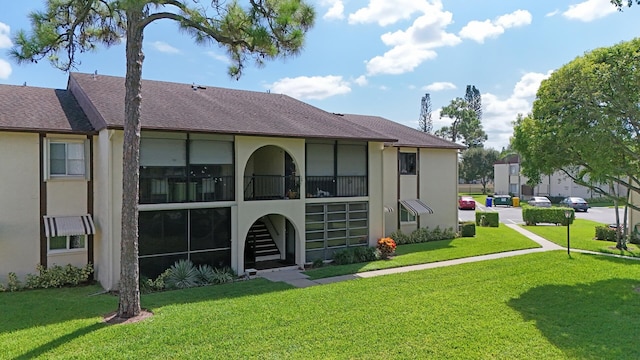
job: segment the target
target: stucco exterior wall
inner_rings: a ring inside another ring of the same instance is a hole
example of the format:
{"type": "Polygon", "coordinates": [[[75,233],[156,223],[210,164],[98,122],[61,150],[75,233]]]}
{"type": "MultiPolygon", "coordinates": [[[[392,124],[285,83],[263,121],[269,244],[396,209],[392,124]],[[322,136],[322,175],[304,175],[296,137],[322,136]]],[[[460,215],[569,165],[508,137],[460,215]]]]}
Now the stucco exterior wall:
{"type": "Polygon", "coordinates": [[[41,220],[39,214],[40,199],[39,190],[40,179],[39,138],[38,134],[33,134],[6,132],[0,132],[0,278],[0,282],[6,283],[8,272],[15,272],[21,279],[28,273],[35,273],[35,267],[40,261],[40,232],[41,220]]]}
{"type": "Polygon", "coordinates": [[[385,236],[385,225],[384,198],[383,175],[384,171],[383,162],[383,144],[371,142],[368,147],[369,175],[369,187],[368,191],[369,197],[369,246],[375,246],[378,239],[385,236]]]}
{"type": "Polygon", "coordinates": [[[394,211],[390,212],[386,212],[384,215],[384,232],[385,236],[388,236],[397,229],[399,208],[398,207],[398,164],[397,166],[398,150],[396,147],[385,147],[382,154],[383,168],[383,206],[394,211]]]}
{"type": "Polygon", "coordinates": [[[94,237],[94,266],[97,279],[106,290],[115,290],[119,279],[120,265],[121,214],[122,194],[122,158],[123,132],[119,130],[101,130],[94,144],[94,221],[97,233],[94,237]]]}
{"type": "Polygon", "coordinates": [[[420,175],[420,199],[433,209],[434,213],[420,216],[420,227],[424,227],[435,228],[437,225],[444,229],[449,228],[457,229],[458,215],[457,211],[458,173],[457,150],[453,149],[420,149],[419,163],[420,175]]]}
{"type": "MultiPolygon", "coordinates": [[[[232,236],[232,267],[239,273],[244,272],[244,259],[245,239],[252,224],[260,217],[271,214],[278,214],[284,216],[292,223],[296,233],[296,250],[295,261],[297,265],[303,265],[305,261],[304,237],[305,229],[305,200],[297,199],[258,201],[244,201],[243,180],[239,175],[236,180],[236,211],[238,215],[234,220],[232,217],[232,225],[235,221],[236,228],[232,236]]],[[[236,136],[234,145],[236,157],[236,174],[245,174],[246,167],[252,154],[257,150],[265,146],[272,145],[280,149],[268,148],[272,155],[283,158],[285,150],[290,155],[295,163],[299,174],[305,174],[304,156],[305,152],[305,139],[262,137],[236,136]],[[273,151],[278,152],[273,155],[273,151]]],[[[304,195],[305,187],[304,176],[300,178],[300,193],[304,195]]],[[[275,163],[280,168],[284,168],[283,164],[275,163]]],[[[259,166],[255,162],[253,166],[259,166]]]]}
{"type": "Polygon", "coordinates": [[[509,164],[494,164],[494,194],[508,194],[509,190],[509,164]]]}

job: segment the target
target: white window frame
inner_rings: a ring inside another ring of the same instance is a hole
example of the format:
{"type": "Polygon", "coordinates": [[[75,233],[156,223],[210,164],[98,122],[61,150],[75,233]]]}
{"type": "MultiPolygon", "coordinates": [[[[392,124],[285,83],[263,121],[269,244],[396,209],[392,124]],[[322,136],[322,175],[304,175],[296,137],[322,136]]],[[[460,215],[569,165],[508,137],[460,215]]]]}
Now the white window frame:
{"type": "Polygon", "coordinates": [[[406,209],[401,203],[399,207],[400,209],[400,222],[403,224],[412,224],[417,223],[417,216],[407,209],[406,209]],[[406,217],[402,216],[406,213],[406,217]]]}
{"type": "Polygon", "coordinates": [[[46,179],[89,179],[89,168],[88,164],[89,154],[89,150],[88,141],[83,139],[74,140],[68,139],[59,139],[51,138],[53,139],[48,139],[45,153],[46,175],[46,179]],[[52,153],[51,149],[53,145],[58,145],[61,144],[65,145],[65,173],[52,173],[51,158],[52,153]],[[68,146],[71,144],[82,146],[82,159],[71,159],[69,157],[68,146]],[[83,165],[81,174],[70,174],[69,163],[70,160],[76,160],[74,161],[82,160],[83,165]]]}
{"type": "Polygon", "coordinates": [[[47,237],[47,248],[48,254],[66,253],[75,252],[81,252],[86,251],[87,247],[87,234],[82,234],[78,235],[68,235],[56,236],[52,238],[62,237],[66,238],[66,247],[63,249],[51,249],[51,241],[52,237],[47,237]],[[71,238],[77,236],[83,238],[83,247],[72,248],[70,247],[71,243],[71,238]]]}

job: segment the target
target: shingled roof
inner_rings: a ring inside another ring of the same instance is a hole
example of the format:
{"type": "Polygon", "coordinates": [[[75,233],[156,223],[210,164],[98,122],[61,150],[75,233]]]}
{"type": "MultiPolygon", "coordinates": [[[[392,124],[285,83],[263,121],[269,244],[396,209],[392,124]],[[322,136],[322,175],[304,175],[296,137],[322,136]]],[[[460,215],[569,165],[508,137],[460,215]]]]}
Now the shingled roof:
{"type": "Polygon", "coordinates": [[[387,145],[399,147],[441,148],[448,149],[466,149],[461,145],[435,136],[384,118],[377,116],[373,116],[349,114],[335,114],[340,118],[342,118],[350,123],[360,125],[368,128],[377,132],[385,134],[396,139],[398,142],[387,143],[387,145]]]}
{"type": "Polygon", "coordinates": [[[0,85],[0,130],[30,131],[41,132],[84,133],[89,133],[94,130],[87,118],[71,93],[66,90],[32,87],[28,86],[0,85]]]}
{"type": "MultiPolygon", "coordinates": [[[[143,129],[199,132],[308,138],[355,139],[374,141],[393,142],[395,137],[374,131],[364,126],[344,121],[332,114],[285,95],[263,92],[258,92],[157,81],[142,80],[142,100],[141,125],[143,129]]],[[[107,128],[122,128],[124,123],[124,99],[125,93],[124,78],[111,76],[70,73],[69,88],[76,97],[96,129],[107,128]]]]}

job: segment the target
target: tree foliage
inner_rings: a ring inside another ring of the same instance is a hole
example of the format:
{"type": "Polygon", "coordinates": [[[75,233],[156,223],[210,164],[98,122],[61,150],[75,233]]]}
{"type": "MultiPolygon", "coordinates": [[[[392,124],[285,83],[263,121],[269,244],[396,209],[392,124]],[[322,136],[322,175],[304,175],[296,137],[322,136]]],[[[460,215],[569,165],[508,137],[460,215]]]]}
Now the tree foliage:
{"type": "Polygon", "coordinates": [[[539,181],[540,175],[561,171],[579,184],[590,187],[603,196],[610,196],[609,184],[625,185],[632,192],[639,192],[640,134],[640,66],[640,38],[605,48],[593,50],[563,66],[542,82],[533,105],[533,113],[516,120],[511,146],[523,156],[522,171],[534,183],[539,181]],[[606,184],[602,188],[596,184],[606,184]]]}
{"type": "Polygon", "coordinates": [[[484,149],[486,148],[475,147],[477,148],[469,148],[463,152],[460,165],[460,175],[465,181],[469,182],[479,180],[483,187],[483,193],[486,193],[486,187],[489,182],[493,180],[494,176],[494,164],[499,158],[500,154],[497,150],[490,148],[484,149]]]}
{"type": "Polygon", "coordinates": [[[157,20],[172,20],[179,26],[180,30],[192,36],[197,43],[215,43],[226,49],[232,61],[228,71],[232,77],[239,78],[247,61],[252,60],[259,66],[266,60],[297,54],[302,48],[306,33],[314,23],[315,14],[313,8],[300,0],[251,0],[244,6],[237,1],[153,0],[46,0],[44,11],[35,11],[30,14],[31,32],[19,31],[15,38],[15,46],[10,55],[19,63],[48,59],[54,66],[66,71],[73,69],[79,64],[78,54],[95,50],[101,45],[108,47],[126,40],[125,115],[123,153],[123,181],[120,292],[118,316],[124,318],[136,316],[141,312],[138,279],[138,195],[141,93],[141,77],[144,58],[142,49],[144,28],[157,20]]]}
{"type": "Polygon", "coordinates": [[[475,111],[477,117],[481,122],[482,118],[482,104],[480,91],[473,85],[467,85],[466,90],[465,96],[465,100],[468,102],[470,107],[475,111]]]}
{"type": "Polygon", "coordinates": [[[627,7],[631,7],[634,3],[638,5],[640,5],[640,0],[611,0],[610,2],[616,6],[621,12],[622,10],[622,8],[626,6],[627,7]]]}
{"type": "Polygon", "coordinates": [[[433,129],[432,112],[432,107],[430,95],[431,94],[427,93],[421,98],[421,109],[419,117],[419,125],[418,129],[426,133],[432,133],[433,129]]]}
{"type": "Polygon", "coordinates": [[[467,101],[461,98],[456,98],[448,105],[442,108],[440,113],[440,117],[449,117],[452,121],[451,126],[443,126],[440,130],[436,131],[435,135],[449,140],[454,142],[461,140],[468,148],[477,147],[482,147],[485,140],[487,140],[487,136],[483,129],[480,121],[475,110],[470,105],[467,101]]]}

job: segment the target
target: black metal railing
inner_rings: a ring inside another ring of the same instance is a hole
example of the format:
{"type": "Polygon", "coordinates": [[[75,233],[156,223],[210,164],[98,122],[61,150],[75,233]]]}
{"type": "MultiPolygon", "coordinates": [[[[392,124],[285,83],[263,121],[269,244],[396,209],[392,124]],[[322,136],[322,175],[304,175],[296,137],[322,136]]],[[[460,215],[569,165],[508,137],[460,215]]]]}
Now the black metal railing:
{"type": "Polygon", "coordinates": [[[192,177],[187,181],[186,177],[141,177],[139,190],[140,194],[139,202],[142,204],[165,203],[198,202],[223,201],[230,201],[234,200],[234,176],[192,177]]]}
{"type": "Polygon", "coordinates": [[[368,196],[368,185],[367,176],[306,176],[306,198],[331,197],[345,197],[368,196]]]}
{"type": "Polygon", "coordinates": [[[296,176],[265,175],[244,176],[244,200],[263,200],[286,199],[299,199],[300,197],[299,191],[300,177],[296,176]]]}

